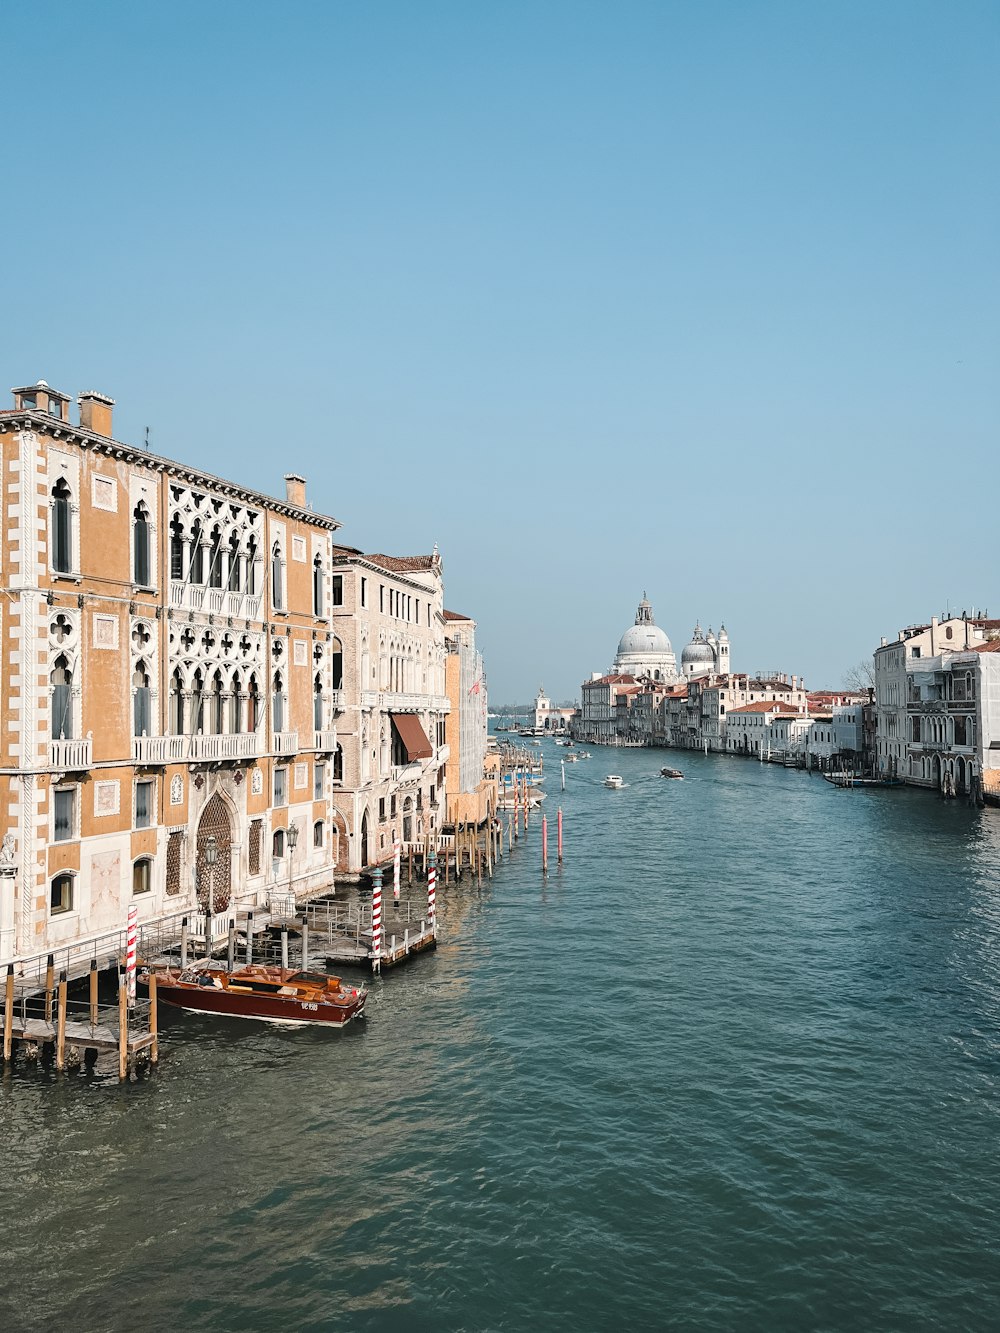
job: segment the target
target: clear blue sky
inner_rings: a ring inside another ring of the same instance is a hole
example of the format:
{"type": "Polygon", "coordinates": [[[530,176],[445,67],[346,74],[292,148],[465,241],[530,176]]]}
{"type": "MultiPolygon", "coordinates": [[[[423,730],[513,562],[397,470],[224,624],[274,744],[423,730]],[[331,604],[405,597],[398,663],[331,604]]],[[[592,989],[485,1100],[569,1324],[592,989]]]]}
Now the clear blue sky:
{"type": "Polygon", "coordinates": [[[526,697],[541,681],[555,697],[572,696],[587,673],[606,667],[644,589],[679,653],[696,618],[729,627],[736,668],[780,667],[826,687],[897,627],[950,606],[1000,608],[996,547],[1000,194],[1000,9],[995,3],[545,2],[87,3],[7,5],[2,82],[4,314],[0,362],[11,385],[43,377],[67,392],[95,388],[116,397],[116,436],[138,442],[149,424],[153,449],[278,494],[290,467],[307,474],[311,502],[342,520],[346,542],[400,554],[442,548],[448,606],[478,618],[495,702],[526,697]]]}

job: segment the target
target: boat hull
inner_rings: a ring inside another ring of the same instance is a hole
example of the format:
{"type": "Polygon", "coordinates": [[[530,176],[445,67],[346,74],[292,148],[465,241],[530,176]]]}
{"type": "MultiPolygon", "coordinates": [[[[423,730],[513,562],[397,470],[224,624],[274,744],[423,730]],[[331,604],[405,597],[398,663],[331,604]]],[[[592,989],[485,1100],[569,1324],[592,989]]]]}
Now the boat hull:
{"type": "Polygon", "coordinates": [[[157,980],[157,998],[174,1007],[196,1012],[251,1019],[270,1023],[303,1024],[340,1028],[362,1014],[367,996],[364,992],[354,1001],[341,1005],[320,1001],[302,1000],[290,997],[254,995],[250,997],[212,988],[180,986],[157,980]]]}

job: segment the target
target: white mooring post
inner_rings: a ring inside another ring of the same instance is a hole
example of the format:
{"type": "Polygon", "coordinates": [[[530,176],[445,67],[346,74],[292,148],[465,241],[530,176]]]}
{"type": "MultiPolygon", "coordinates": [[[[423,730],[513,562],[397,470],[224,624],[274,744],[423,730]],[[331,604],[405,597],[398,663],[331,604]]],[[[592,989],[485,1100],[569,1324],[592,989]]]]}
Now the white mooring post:
{"type": "Polygon", "coordinates": [[[428,916],[432,933],[436,936],[436,854],[432,848],[429,855],[429,860],[427,880],[428,894],[428,916]]]}
{"type": "Polygon", "coordinates": [[[381,867],[375,867],[372,873],[373,882],[372,893],[372,970],[374,974],[380,972],[381,954],[381,931],[382,883],[383,873],[381,867]]]}

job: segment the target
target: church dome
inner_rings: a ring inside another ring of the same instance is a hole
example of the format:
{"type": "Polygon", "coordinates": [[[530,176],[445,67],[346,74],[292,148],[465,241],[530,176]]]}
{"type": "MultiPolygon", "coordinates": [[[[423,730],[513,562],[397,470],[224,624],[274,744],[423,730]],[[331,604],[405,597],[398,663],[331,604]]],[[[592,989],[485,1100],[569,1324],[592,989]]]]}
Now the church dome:
{"type": "Polygon", "coordinates": [[[683,649],[681,659],[682,667],[687,668],[704,665],[710,667],[715,665],[715,654],[711,646],[705,639],[699,624],[696,625],[691,642],[683,649]]]}
{"type": "Polygon", "coordinates": [[[676,661],[669,638],[664,631],[655,624],[651,603],[644,596],[638,607],[634,624],[621,636],[613,670],[656,680],[671,681],[676,679],[676,661]]]}
{"type": "Polygon", "coordinates": [[[669,638],[663,630],[654,624],[634,624],[624,634],[619,642],[618,655],[641,653],[665,654],[673,652],[669,638]]]}

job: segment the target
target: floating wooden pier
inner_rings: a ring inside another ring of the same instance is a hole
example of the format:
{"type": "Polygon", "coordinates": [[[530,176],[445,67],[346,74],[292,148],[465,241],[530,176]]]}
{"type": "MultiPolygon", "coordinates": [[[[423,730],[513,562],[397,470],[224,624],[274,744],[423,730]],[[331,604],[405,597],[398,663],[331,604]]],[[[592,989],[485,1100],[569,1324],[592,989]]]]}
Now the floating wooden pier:
{"type": "Polygon", "coordinates": [[[29,1060],[53,1058],[57,1070],[94,1065],[102,1054],[117,1054],[119,1079],[125,1079],[143,1063],[158,1063],[158,1027],[154,978],[148,999],[129,1001],[124,975],[120,973],[117,1000],[113,1003],[100,1003],[98,969],[92,964],[88,999],[70,995],[67,973],[62,971],[56,987],[50,974],[45,989],[40,992],[33,982],[15,978],[13,964],[9,964],[5,976],[3,1018],[3,1061],[9,1066],[18,1054],[29,1060]]]}

